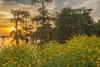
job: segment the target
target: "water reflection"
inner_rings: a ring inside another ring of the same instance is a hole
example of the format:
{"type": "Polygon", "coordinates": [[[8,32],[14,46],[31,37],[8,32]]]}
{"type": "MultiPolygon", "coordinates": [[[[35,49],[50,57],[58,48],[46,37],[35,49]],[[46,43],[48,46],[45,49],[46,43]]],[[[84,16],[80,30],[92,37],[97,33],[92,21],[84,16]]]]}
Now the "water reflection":
{"type": "Polygon", "coordinates": [[[1,47],[10,46],[12,37],[0,37],[0,45],[1,47]]]}

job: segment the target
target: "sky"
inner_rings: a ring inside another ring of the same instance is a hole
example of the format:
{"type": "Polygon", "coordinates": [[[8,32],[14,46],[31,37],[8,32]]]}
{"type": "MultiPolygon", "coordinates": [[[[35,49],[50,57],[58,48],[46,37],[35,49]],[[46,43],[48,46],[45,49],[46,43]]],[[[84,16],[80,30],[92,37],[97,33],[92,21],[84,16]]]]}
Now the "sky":
{"type": "MultiPolygon", "coordinates": [[[[31,1],[30,3],[31,0],[0,0],[0,35],[6,32],[4,31],[6,30],[2,29],[10,26],[13,26],[14,24],[9,22],[11,21],[8,19],[12,18],[11,11],[11,9],[21,9],[30,11],[32,16],[34,16],[38,15],[37,9],[40,7],[37,3],[37,5],[31,5],[31,1]]],[[[95,19],[96,22],[99,18],[100,20],[100,0],[55,0],[51,3],[46,4],[47,8],[50,8],[48,10],[52,12],[57,11],[65,7],[69,6],[73,8],[79,8],[84,7],[93,9],[92,14],[91,12],[91,16],[95,19]]]]}

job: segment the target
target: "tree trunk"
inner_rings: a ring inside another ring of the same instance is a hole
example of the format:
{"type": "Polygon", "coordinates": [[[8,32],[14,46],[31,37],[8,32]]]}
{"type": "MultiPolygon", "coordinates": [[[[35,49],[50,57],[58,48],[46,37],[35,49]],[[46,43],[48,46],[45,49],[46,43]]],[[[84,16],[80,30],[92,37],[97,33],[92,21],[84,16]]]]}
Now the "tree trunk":
{"type": "Polygon", "coordinates": [[[42,13],[43,17],[43,24],[42,22],[43,28],[43,43],[47,42],[46,41],[46,37],[45,30],[45,18],[44,20],[45,15],[44,11],[45,7],[44,4],[44,0],[42,0],[42,4],[43,14],[42,13]]]}
{"type": "Polygon", "coordinates": [[[15,35],[16,39],[16,44],[18,44],[19,43],[17,31],[18,31],[18,19],[16,22],[16,27],[15,25],[16,31],[15,35]]]}

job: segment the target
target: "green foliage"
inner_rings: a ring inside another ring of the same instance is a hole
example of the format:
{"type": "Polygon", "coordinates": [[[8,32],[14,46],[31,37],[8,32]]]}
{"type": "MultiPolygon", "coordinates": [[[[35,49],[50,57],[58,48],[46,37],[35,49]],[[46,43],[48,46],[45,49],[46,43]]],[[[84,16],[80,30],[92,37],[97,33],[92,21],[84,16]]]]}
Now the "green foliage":
{"type": "Polygon", "coordinates": [[[95,30],[95,34],[100,37],[100,20],[98,20],[98,21],[94,26],[95,30]]]}
{"type": "Polygon", "coordinates": [[[2,51],[0,53],[0,66],[3,67],[14,67],[21,66],[19,67],[28,66],[26,67],[36,66],[36,60],[35,62],[36,58],[35,54],[34,51],[35,53],[35,48],[33,48],[29,46],[28,47],[24,45],[19,45],[17,46],[10,46],[8,49],[8,47],[4,49],[2,49],[2,51]]]}
{"type": "Polygon", "coordinates": [[[23,37],[25,36],[23,30],[19,29],[17,30],[15,30],[10,33],[10,36],[13,36],[13,40],[16,40],[17,37],[18,39],[17,38],[18,44],[20,39],[22,40],[26,39],[23,37]],[[16,34],[17,34],[17,35],[16,36],[16,34]]]}
{"type": "Polygon", "coordinates": [[[71,37],[71,34],[76,35],[80,34],[84,34],[84,33],[88,35],[90,35],[91,32],[92,34],[93,29],[92,31],[93,27],[92,29],[93,25],[93,20],[91,16],[90,17],[91,9],[82,8],[78,9],[74,9],[69,7],[65,7],[67,8],[62,8],[64,9],[60,10],[60,12],[56,12],[55,16],[56,20],[55,24],[56,26],[56,28],[54,32],[56,33],[53,33],[57,36],[54,38],[61,41],[61,43],[64,43],[64,40],[70,39],[68,38],[71,37]]]}
{"type": "Polygon", "coordinates": [[[23,24],[24,22],[26,26],[26,34],[27,32],[27,23],[30,17],[30,13],[28,11],[22,10],[11,10],[11,14],[13,14],[13,19],[12,17],[11,22],[15,23],[15,26],[16,30],[11,32],[11,36],[13,33],[14,37],[14,40],[16,40],[16,44],[20,43],[19,42],[19,38],[22,39],[24,39],[23,35],[20,33],[23,31],[19,30],[18,31],[18,27],[19,23],[23,24]]]}
{"type": "Polygon", "coordinates": [[[46,32],[45,34],[46,30],[45,32],[46,26],[45,28],[46,25],[44,24],[48,23],[48,19],[50,22],[50,18],[52,17],[49,17],[48,12],[49,11],[45,9],[45,3],[49,3],[53,1],[54,0],[31,0],[32,4],[35,3],[41,3],[42,4],[42,8],[38,9],[38,10],[40,14],[40,16],[38,16],[35,18],[32,19],[39,19],[34,21],[41,21],[43,22],[39,22],[43,28],[44,29],[40,31],[44,31],[42,33],[43,38],[43,42],[46,42],[47,38],[46,37],[46,32]]]}
{"type": "Polygon", "coordinates": [[[44,39],[44,33],[45,35],[45,39],[47,43],[48,40],[52,40],[52,34],[51,36],[52,32],[51,34],[52,30],[52,24],[50,23],[52,20],[52,18],[49,12],[48,11],[47,9],[46,11],[45,7],[43,12],[43,8],[39,8],[38,10],[40,14],[40,15],[37,16],[32,18],[32,22],[36,22],[37,25],[36,28],[37,29],[36,32],[35,31],[32,35],[33,38],[36,38],[37,41],[37,39],[40,40],[42,43],[44,39]],[[42,15],[44,12],[44,18],[42,15]],[[43,20],[44,20],[44,21],[43,22],[43,20]]]}
{"type": "Polygon", "coordinates": [[[25,66],[30,67],[80,67],[78,66],[85,67],[100,67],[100,38],[95,36],[96,35],[91,35],[93,36],[89,37],[86,35],[82,36],[77,36],[79,37],[74,36],[71,40],[65,42],[67,43],[63,44],[63,45],[56,42],[51,41],[51,42],[45,44],[45,45],[40,46],[36,46],[30,45],[32,46],[26,45],[12,46],[8,48],[2,49],[1,48],[0,55],[0,66],[3,67],[15,67],[19,66],[21,67],[25,66]]]}

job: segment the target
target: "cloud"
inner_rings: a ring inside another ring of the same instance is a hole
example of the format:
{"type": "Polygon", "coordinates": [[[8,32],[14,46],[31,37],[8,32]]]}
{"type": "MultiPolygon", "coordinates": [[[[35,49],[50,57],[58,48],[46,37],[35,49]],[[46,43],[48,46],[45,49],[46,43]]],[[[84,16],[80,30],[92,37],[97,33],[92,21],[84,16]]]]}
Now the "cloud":
{"type": "Polygon", "coordinates": [[[83,3],[79,3],[78,5],[74,6],[74,8],[78,8],[82,7],[93,8],[95,6],[98,1],[99,0],[84,0],[83,3]]]}
{"type": "MultiPolygon", "coordinates": [[[[30,12],[32,16],[35,16],[39,14],[37,11],[37,10],[40,6],[38,5],[23,4],[23,3],[19,3],[19,2],[17,2],[18,0],[2,0],[2,2],[0,1],[0,26],[5,26],[6,25],[7,26],[7,25],[12,25],[10,22],[10,21],[9,21],[12,16],[12,14],[11,14],[11,9],[14,9],[14,10],[19,10],[20,8],[21,10],[26,10],[30,12]],[[4,9],[5,8],[5,9],[4,9]]],[[[49,4],[47,4],[48,9],[49,8],[50,11],[53,11],[56,7],[55,1],[49,4]]],[[[22,0],[21,1],[22,1],[22,0]]],[[[24,0],[23,0],[24,1],[24,0]]]]}
{"type": "Polygon", "coordinates": [[[96,22],[99,18],[100,20],[100,1],[98,1],[96,7],[95,5],[94,9],[92,13],[92,15],[96,20],[96,22]]]}
{"type": "Polygon", "coordinates": [[[63,5],[68,5],[70,3],[67,1],[63,3],[65,4],[63,5]]]}
{"type": "Polygon", "coordinates": [[[48,3],[46,9],[47,9],[51,12],[52,12],[56,9],[57,5],[56,6],[56,1],[55,0],[51,3],[48,3]]]}
{"type": "Polygon", "coordinates": [[[21,4],[14,1],[6,2],[7,1],[3,2],[4,3],[0,4],[1,6],[0,7],[0,11],[9,12],[12,10],[10,9],[25,9],[30,10],[31,9],[35,9],[37,8],[30,5],[22,4],[21,4]],[[4,8],[5,8],[5,9],[4,10],[4,8]]]}
{"type": "Polygon", "coordinates": [[[3,0],[6,2],[13,2],[11,1],[21,4],[29,4],[27,5],[31,4],[31,0],[3,0]]]}
{"type": "Polygon", "coordinates": [[[0,18],[9,18],[9,17],[11,14],[7,12],[4,12],[0,11],[0,18]]]}
{"type": "MultiPolygon", "coordinates": [[[[22,0],[4,0],[4,2],[2,4],[0,4],[0,11],[9,12],[10,13],[11,12],[11,9],[22,9],[22,10],[26,10],[33,14],[32,15],[37,15],[38,13],[37,10],[40,6],[38,5],[23,4],[22,2],[25,1],[24,3],[29,1],[29,0],[24,0],[22,1],[22,0]],[[21,1],[21,2],[20,1],[21,1]],[[20,3],[19,3],[20,2],[20,3]],[[5,8],[5,9],[4,9],[5,8]]],[[[56,7],[55,1],[53,1],[52,3],[49,4],[47,4],[47,6],[49,8],[50,11],[53,11],[56,7]]]]}
{"type": "Polygon", "coordinates": [[[9,13],[0,11],[0,26],[4,26],[5,24],[8,25],[11,23],[8,23],[10,18],[9,16],[12,14],[9,13]]]}
{"type": "MultiPolygon", "coordinates": [[[[41,6],[37,5],[29,5],[32,3],[30,1],[32,0],[0,0],[0,12],[2,12],[2,15],[0,14],[1,15],[0,17],[1,20],[1,16],[2,16],[2,19],[4,17],[6,19],[11,16],[10,12],[11,14],[11,9],[19,9],[28,10],[32,15],[33,16],[39,15],[38,14],[37,9],[41,6]]],[[[100,8],[99,7],[99,3],[97,7],[96,5],[99,0],[54,0],[52,3],[48,4],[46,4],[47,7],[51,12],[54,11],[58,10],[64,7],[67,7],[68,5],[72,7],[78,8],[83,7],[87,7],[95,9],[93,11],[93,15],[91,16],[97,17],[95,16],[99,17],[98,14],[100,8]]]]}
{"type": "Polygon", "coordinates": [[[61,8],[65,6],[65,4],[63,4],[67,1],[65,0],[55,0],[56,7],[55,10],[59,10],[61,8]]]}
{"type": "Polygon", "coordinates": [[[0,0],[0,4],[1,4],[5,1],[2,0],[0,0]]]}
{"type": "Polygon", "coordinates": [[[11,25],[12,25],[9,20],[10,20],[11,16],[12,18],[11,9],[17,10],[16,9],[20,10],[18,9],[21,9],[30,11],[33,15],[37,15],[37,12],[36,7],[34,7],[30,5],[21,4],[13,1],[7,2],[8,1],[3,1],[2,4],[0,0],[0,26],[11,25]]]}
{"type": "Polygon", "coordinates": [[[27,10],[28,11],[34,16],[38,14],[36,5],[35,7],[31,5],[28,5],[22,4],[12,1],[8,2],[6,1],[0,4],[0,20],[1,18],[0,23],[6,22],[6,20],[12,18],[11,9],[16,10],[21,10],[19,9],[23,10],[27,10]],[[4,10],[4,8],[5,8],[5,9],[4,10]]]}

